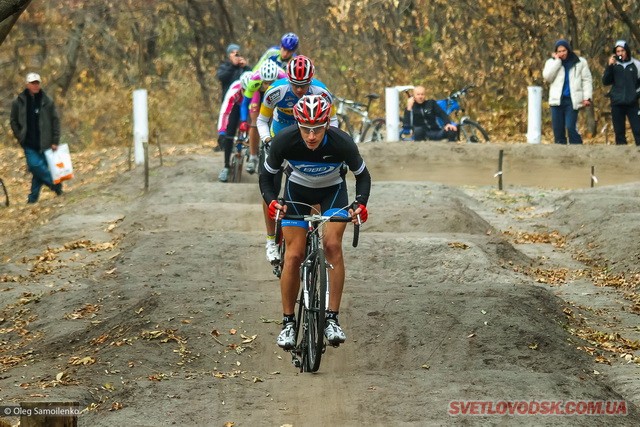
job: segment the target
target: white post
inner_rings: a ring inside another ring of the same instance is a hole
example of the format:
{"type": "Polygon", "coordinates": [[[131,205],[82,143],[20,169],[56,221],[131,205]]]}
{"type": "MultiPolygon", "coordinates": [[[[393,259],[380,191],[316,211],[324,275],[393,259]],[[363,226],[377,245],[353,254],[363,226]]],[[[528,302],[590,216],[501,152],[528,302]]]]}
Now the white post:
{"type": "Polygon", "coordinates": [[[148,142],[148,120],[147,97],[147,90],[143,89],[138,89],[133,91],[133,118],[134,160],[136,165],[144,163],[144,149],[143,144],[148,142]]]}
{"type": "Polygon", "coordinates": [[[399,118],[400,114],[399,103],[399,92],[414,88],[414,86],[396,86],[394,87],[386,87],[385,92],[386,132],[387,141],[399,141],[399,118]]]}
{"type": "Polygon", "coordinates": [[[538,86],[528,86],[528,119],[527,142],[533,144],[537,144],[541,143],[542,113],[542,87],[538,86]]]}

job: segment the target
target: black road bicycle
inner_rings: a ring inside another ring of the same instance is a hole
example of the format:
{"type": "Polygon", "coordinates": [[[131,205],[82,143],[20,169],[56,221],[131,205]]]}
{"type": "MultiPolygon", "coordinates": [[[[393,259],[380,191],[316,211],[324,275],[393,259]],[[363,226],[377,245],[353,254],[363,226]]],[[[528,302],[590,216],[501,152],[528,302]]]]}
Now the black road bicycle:
{"type": "MultiPolygon", "coordinates": [[[[301,288],[297,302],[296,345],[291,351],[293,365],[299,368],[301,372],[315,372],[319,369],[322,355],[326,349],[326,345],[324,341],[325,315],[328,303],[329,287],[328,269],[333,268],[326,260],[322,243],[321,228],[327,222],[352,222],[351,217],[328,216],[317,214],[308,215],[286,215],[284,219],[300,219],[308,222],[305,256],[300,269],[301,288]]],[[[281,260],[277,267],[278,277],[282,270],[286,243],[282,237],[281,218],[276,217],[276,241],[280,244],[281,260]]],[[[353,247],[357,247],[359,235],[359,225],[354,223],[353,247]]],[[[356,209],[353,205],[341,209],[346,211],[349,207],[356,209]]],[[[283,199],[280,204],[284,204],[283,199]]]]}

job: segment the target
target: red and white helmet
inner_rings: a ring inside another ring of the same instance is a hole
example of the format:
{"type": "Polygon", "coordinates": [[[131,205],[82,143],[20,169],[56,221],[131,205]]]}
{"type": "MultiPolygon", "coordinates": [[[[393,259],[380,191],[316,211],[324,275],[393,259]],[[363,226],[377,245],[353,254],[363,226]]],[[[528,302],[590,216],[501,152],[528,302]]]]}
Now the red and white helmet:
{"type": "Polygon", "coordinates": [[[331,104],[323,95],[305,95],[297,102],[293,109],[293,114],[298,123],[305,125],[323,124],[329,121],[331,110],[331,104]]]}
{"type": "Polygon", "coordinates": [[[309,58],[302,55],[298,55],[289,61],[287,65],[287,75],[290,82],[296,85],[303,85],[310,84],[315,72],[315,67],[309,58]]]}

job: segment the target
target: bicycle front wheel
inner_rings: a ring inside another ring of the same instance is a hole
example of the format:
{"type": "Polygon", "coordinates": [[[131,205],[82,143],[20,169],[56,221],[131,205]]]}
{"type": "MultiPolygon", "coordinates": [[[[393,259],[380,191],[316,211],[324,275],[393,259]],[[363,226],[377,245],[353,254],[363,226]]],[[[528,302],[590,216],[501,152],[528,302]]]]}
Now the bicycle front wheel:
{"type": "Polygon", "coordinates": [[[242,170],[243,162],[243,157],[239,154],[234,153],[232,156],[230,167],[231,182],[236,183],[240,183],[241,181],[242,170]]]}
{"type": "Polygon", "coordinates": [[[316,372],[319,368],[324,347],[325,312],[327,285],[327,269],[324,251],[320,248],[318,250],[313,269],[307,280],[309,302],[309,306],[305,313],[306,354],[305,361],[305,370],[308,372],[316,372]]]}
{"type": "Polygon", "coordinates": [[[381,118],[376,118],[364,128],[363,135],[361,142],[365,143],[368,142],[383,142],[387,140],[386,135],[386,125],[385,120],[381,118]]]}
{"type": "Polygon", "coordinates": [[[459,125],[460,138],[464,141],[468,143],[489,142],[489,136],[487,131],[479,124],[472,120],[466,119],[459,125]]]}

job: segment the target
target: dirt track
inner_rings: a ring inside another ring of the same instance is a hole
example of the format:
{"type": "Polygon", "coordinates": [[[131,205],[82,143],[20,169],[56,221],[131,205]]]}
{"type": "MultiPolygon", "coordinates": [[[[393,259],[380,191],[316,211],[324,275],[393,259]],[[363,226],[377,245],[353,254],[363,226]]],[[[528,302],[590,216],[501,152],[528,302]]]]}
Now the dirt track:
{"type": "Polygon", "coordinates": [[[386,144],[361,148],[374,176],[369,222],[364,227],[359,248],[346,248],[347,284],[340,317],[349,341],[338,349],[327,349],[319,374],[298,374],[288,355],[275,346],[280,310],[278,284],[264,258],[262,221],[255,175],[238,185],[215,183],[220,159],[207,150],[170,158],[164,167],[152,169],[151,191],[143,196],[141,170],[126,173],[88,198],[73,199],[73,186],[59,208],[61,214],[28,235],[3,245],[0,277],[18,278],[2,284],[3,351],[0,356],[15,355],[20,363],[6,365],[0,378],[1,404],[38,399],[71,399],[90,409],[79,418],[80,425],[257,425],[592,425],[639,425],[638,349],[628,349],[634,364],[569,332],[586,328],[613,331],[633,341],[639,338],[633,300],[623,298],[623,289],[595,288],[586,275],[571,276],[562,283],[539,279],[544,271],[587,269],[587,259],[608,260],[615,270],[626,272],[630,282],[640,257],[638,227],[640,185],[638,173],[638,150],[633,147],[603,147],[505,146],[505,192],[495,191],[498,146],[430,144],[386,144]],[[449,416],[450,401],[626,401],[629,414],[623,417],[557,416],[449,416]],[[590,167],[595,164],[600,186],[588,189],[590,167]],[[557,181],[574,190],[541,188],[557,181]],[[553,238],[555,230],[567,240],[562,246],[553,238]],[[612,364],[595,363],[599,354],[612,364]],[[541,238],[521,238],[524,231],[541,238]],[[594,355],[576,347],[593,347],[594,355]],[[531,184],[533,173],[543,182],[531,184]]]}

